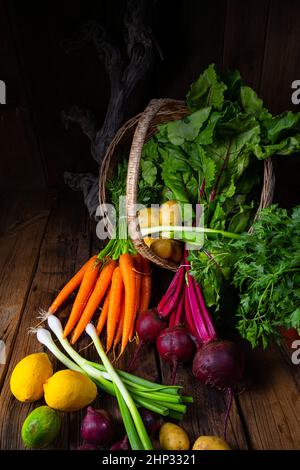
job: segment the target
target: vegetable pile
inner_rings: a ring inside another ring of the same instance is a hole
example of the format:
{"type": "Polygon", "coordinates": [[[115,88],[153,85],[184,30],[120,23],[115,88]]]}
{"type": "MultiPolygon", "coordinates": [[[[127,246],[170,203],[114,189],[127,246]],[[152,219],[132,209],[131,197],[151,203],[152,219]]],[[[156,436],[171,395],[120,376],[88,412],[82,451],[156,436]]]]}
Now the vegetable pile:
{"type": "MultiPolygon", "coordinates": [[[[178,364],[192,362],[192,372],[199,382],[230,393],[224,428],[224,439],[234,386],[242,379],[244,368],[243,355],[233,342],[219,338],[220,320],[226,318],[253,347],[280,339],[280,328],[296,328],[300,334],[300,206],[289,212],[274,206],[264,209],[255,218],[262,186],[263,160],[275,154],[288,155],[300,151],[300,113],[285,112],[278,116],[272,116],[252,89],[244,85],[238,72],[218,74],[211,64],[191,87],[186,100],[189,113],[185,118],[157,126],[157,132],[144,144],[138,190],[138,202],[146,205],[157,204],[161,207],[143,207],[138,214],[140,229],[145,242],[157,256],[178,263],[178,269],[157,308],[150,308],[152,281],[150,263],[136,252],[127,233],[126,217],[120,217],[110,240],[98,255],[92,256],[62,289],[43,317],[55,337],[45,328],[34,329],[38,339],[66,368],[55,373],[46,353],[32,354],[20,361],[11,375],[11,391],[19,401],[30,402],[44,398],[47,405],[35,409],[24,422],[22,436],[25,446],[34,448],[48,446],[59,433],[61,421],[57,411],[73,412],[88,407],[81,427],[82,451],[110,445],[112,449],[152,450],[152,436],[159,431],[160,447],[166,450],[186,450],[190,448],[190,439],[184,429],[170,422],[162,423],[162,417],[180,422],[193,398],[181,394],[181,387],[174,385],[178,364]],[[158,384],[130,373],[144,344],[155,344],[159,355],[172,366],[172,385],[158,384]],[[114,427],[113,418],[104,410],[90,407],[99,391],[114,396],[117,400],[126,433],[123,439],[112,444],[114,427]],[[90,337],[100,359],[100,363],[83,358],[73,347],[84,332],[90,337]],[[112,351],[114,359],[121,356],[134,338],[138,344],[127,371],[115,369],[106,353],[112,351]],[[64,302],[78,288],[71,312],[64,327],[56,315],[64,302]],[[101,344],[106,341],[106,352],[101,344]],[[96,317],[95,326],[90,322],[96,317]]],[[[117,166],[114,178],[106,183],[109,196],[119,216],[119,197],[126,194],[127,161],[125,154],[117,166]]],[[[228,444],[217,436],[199,436],[192,450],[229,449],[228,444]]]]}
{"type": "Polygon", "coordinates": [[[68,357],[60,351],[54,342],[49,331],[43,328],[37,329],[37,339],[55,355],[60,362],[73,371],[92,381],[103,391],[117,398],[120,410],[131,448],[135,450],[143,449],[148,450],[153,447],[137,407],[141,406],[163,416],[169,416],[174,419],[181,419],[186,410],[186,404],[193,401],[191,397],[183,396],[179,394],[181,387],[159,385],[119,370],[114,369],[105,353],[95,328],[91,323],[86,326],[86,333],[91,337],[103,365],[83,359],[72,347],[64,336],[62,326],[57,317],[50,315],[48,319],[48,324],[61,345],[70,357],[68,357]]]}

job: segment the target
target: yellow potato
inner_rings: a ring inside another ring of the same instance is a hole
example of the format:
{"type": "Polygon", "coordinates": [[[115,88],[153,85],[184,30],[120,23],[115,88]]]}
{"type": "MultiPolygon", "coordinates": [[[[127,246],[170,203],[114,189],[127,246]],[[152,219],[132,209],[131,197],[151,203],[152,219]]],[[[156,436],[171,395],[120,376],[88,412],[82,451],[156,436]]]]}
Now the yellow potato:
{"type": "Polygon", "coordinates": [[[171,200],[162,204],[160,208],[160,224],[163,225],[181,225],[181,210],[180,206],[177,202],[176,200],[171,200]]]}
{"type": "Polygon", "coordinates": [[[164,259],[168,259],[172,256],[173,250],[172,241],[168,239],[159,239],[154,241],[151,245],[151,250],[158,256],[164,259]]]}
{"type": "Polygon", "coordinates": [[[170,258],[173,262],[179,263],[181,261],[182,257],[182,244],[174,240],[171,240],[172,244],[172,254],[170,258]]]}
{"type": "Polygon", "coordinates": [[[154,243],[157,239],[150,237],[145,237],[143,240],[146,245],[150,248],[153,243],[153,241],[154,243]]]}
{"type": "Polygon", "coordinates": [[[224,440],[219,437],[215,436],[200,436],[195,442],[193,446],[192,450],[231,450],[227,443],[224,440]]]}
{"type": "Polygon", "coordinates": [[[187,434],[184,429],[179,426],[172,423],[164,423],[160,429],[159,436],[159,440],[161,449],[166,450],[189,450],[190,446],[189,438],[187,434]]]}
{"type": "Polygon", "coordinates": [[[138,220],[140,228],[144,228],[151,227],[159,226],[160,218],[160,212],[159,208],[142,208],[138,213],[138,220]]]}

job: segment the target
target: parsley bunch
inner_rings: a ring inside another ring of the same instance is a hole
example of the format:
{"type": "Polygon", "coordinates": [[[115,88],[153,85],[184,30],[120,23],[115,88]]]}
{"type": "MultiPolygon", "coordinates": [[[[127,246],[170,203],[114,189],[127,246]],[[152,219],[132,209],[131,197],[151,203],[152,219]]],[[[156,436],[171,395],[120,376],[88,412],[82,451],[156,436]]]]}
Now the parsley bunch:
{"type": "Polygon", "coordinates": [[[197,280],[210,287],[203,291],[211,294],[210,304],[221,309],[226,295],[226,284],[230,283],[236,290],[239,300],[236,316],[237,320],[237,328],[242,337],[249,341],[253,347],[262,344],[264,348],[272,341],[280,341],[279,327],[296,328],[300,334],[300,206],[296,207],[291,213],[274,205],[261,211],[259,219],[253,224],[253,233],[243,233],[238,240],[231,240],[227,242],[223,240],[211,240],[206,242],[203,251],[191,255],[193,273],[197,280]]]}

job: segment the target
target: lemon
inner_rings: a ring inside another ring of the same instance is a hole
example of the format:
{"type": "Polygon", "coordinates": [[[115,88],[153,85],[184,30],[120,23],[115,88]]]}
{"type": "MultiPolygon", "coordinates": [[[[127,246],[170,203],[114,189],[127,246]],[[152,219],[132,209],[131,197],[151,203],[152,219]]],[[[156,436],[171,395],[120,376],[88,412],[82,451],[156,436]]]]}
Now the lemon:
{"type": "Polygon", "coordinates": [[[34,410],[28,415],[23,424],[21,434],[24,445],[28,448],[42,448],[47,446],[55,439],[59,432],[61,425],[61,421],[57,412],[47,406],[40,406],[34,410]]]}
{"type": "Polygon", "coordinates": [[[43,386],[46,380],[50,378],[53,374],[53,370],[52,365],[48,356],[46,353],[37,353],[26,356],[15,366],[10,379],[10,388],[13,395],[21,402],[32,402],[40,399],[43,395],[43,386]]]}
{"type": "Polygon", "coordinates": [[[230,448],[226,442],[224,440],[217,436],[200,436],[195,442],[193,446],[192,450],[230,450],[230,448]]]}
{"type": "Polygon", "coordinates": [[[54,409],[68,412],[80,410],[88,405],[95,400],[97,393],[97,386],[87,377],[79,372],[66,369],[55,373],[50,379],[45,382],[44,387],[44,394],[47,405],[54,409]]]}

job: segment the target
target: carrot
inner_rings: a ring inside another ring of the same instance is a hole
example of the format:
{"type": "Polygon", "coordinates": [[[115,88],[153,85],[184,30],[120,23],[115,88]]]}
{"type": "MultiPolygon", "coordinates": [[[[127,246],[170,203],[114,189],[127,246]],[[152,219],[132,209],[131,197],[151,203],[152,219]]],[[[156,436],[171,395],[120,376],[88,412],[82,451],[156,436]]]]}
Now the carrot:
{"type": "Polygon", "coordinates": [[[76,342],[83,332],[86,326],[89,322],[102,300],[111,282],[112,275],[114,270],[116,266],[116,262],[110,259],[103,267],[101,271],[93,291],[76,326],[71,339],[71,343],[72,345],[76,342]]]}
{"type": "Polygon", "coordinates": [[[136,285],[136,293],[135,310],[134,317],[132,323],[129,338],[130,342],[131,341],[134,334],[135,319],[137,314],[139,310],[140,299],[141,283],[142,278],[141,274],[143,267],[143,260],[141,255],[139,254],[138,254],[134,256],[135,273],[136,285]]]}
{"type": "Polygon", "coordinates": [[[141,289],[140,302],[139,311],[142,312],[148,309],[149,307],[151,296],[151,288],[152,282],[151,277],[150,262],[147,258],[143,258],[143,267],[142,272],[143,272],[141,284],[141,289]]]}
{"type": "Polygon", "coordinates": [[[93,257],[88,263],[78,292],[72,308],[71,313],[68,320],[64,330],[64,337],[67,337],[76,325],[82,313],[89,298],[91,292],[94,287],[96,280],[100,267],[100,263],[96,260],[93,257]]]}
{"type": "Polygon", "coordinates": [[[117,328],[116,334],[114,340],[113,349],[113,353],[115,359],[115,350],[117,346],[121,339],[122,335],[123,325],[124,321],[125,305],[125,297],[123,292],[123,294],[121,304],[121,309],[118,323],[117,328]]]}
{"type": "Polygon", "coordinates": [[[107,318],[109,302],[111,288],[110,287],[105,297],[105,299],[103,305],[98,321],[96,329],[98,335],[100,335],[106,322],[107,318]]]}
{"type": "Polygon", "coordinates": [[[110,350],[112,346],[115,334],[117,324],[120,314],[121,303],[122,299],[122,295],[124,286],[121,271],[119,267],[116,267],[113,273],[111,287],[111,293],[109,303],[108,313],[107,320],[107,332],[106,353],[110,350]]]}
{"type": "Polygon", "coordinates": [[[134,259],[131,255],[127,254],[122,254],[119,259],[119,265],[121,270],[122,276],[124,282],[125,294],[125,304],[124,321],[122,334],[121,351],[121,355],[125,349],[128,342],[135,311],[136,284],[134,269],[134,259]]]}
{"type": "Polygon", "coordinates": [[[98,257],[94,256],[84,264],[81,268],[67,283],[59,293],[49,308],[48,311],[49,314],[54,314],[63,303],[69,296],[81,283],[85,273],[88,265],[91,260],[94,260],[98,257]]]}

